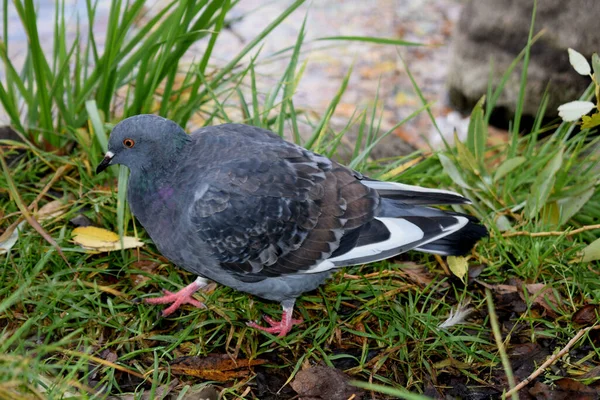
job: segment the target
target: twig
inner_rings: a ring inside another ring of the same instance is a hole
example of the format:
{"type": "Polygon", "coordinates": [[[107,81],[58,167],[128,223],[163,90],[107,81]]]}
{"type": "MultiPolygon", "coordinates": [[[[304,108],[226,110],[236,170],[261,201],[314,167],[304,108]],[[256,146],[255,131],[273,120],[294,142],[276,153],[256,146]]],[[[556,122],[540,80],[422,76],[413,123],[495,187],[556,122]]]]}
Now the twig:
{"type": "Polygon", "coordinates": [[[509,237],[522,236],[537,237],[560,236],[571,236],[587,231],[591,230],[600,229],[600,224],[596,224],[594,225],[590,225],[584,226],[580,228],[569,231],[560,231],[538,232],[530,232],[526,231],[510,232],[502,234],[502,237],[509,237]]]}
{"type": "Polygon", "coordinates": [[[588,332],[592,330],[600,329],[600,325],[595,325],[597,326],[588,327],[580,330],[559,352],[551,356],[536,370],[525,379],[505,394],[505,398],[514,393],[516,393],[527,385],[536,378],[547,368],[568,352],[573,345],[583,336],[588,332]]]}

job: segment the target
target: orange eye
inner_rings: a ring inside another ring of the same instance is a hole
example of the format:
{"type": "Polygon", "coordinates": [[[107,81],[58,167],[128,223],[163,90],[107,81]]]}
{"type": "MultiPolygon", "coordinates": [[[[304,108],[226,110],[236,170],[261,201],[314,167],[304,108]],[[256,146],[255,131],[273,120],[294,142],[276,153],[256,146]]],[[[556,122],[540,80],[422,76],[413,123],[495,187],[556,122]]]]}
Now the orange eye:
{"type": "Polygon", "coordinates": [[[134,147],[135,143],[134,140],[128,138],[123,140],[123,145],[128,148],[130,148],[134,147]]]}

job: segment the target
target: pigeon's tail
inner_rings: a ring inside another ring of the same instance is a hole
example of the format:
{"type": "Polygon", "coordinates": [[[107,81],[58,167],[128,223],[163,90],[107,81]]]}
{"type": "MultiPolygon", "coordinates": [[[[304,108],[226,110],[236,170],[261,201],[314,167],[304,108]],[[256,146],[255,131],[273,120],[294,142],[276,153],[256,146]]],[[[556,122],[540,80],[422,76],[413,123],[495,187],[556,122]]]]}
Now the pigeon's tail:
{"type": "Polygon", "coordinates": [[[414,250],[441,255],[460,255],[468,253],[479,239],[488,235],[487,229],[474,217],[464,214],[440,210],[426,205],[457,204],[467,204],[471,202],[459,194],[447,191],[428,189],[400,184],[375,181],[363,181],[364,184],[378,191],[381,197],[381,206],[376,218],[354,231],[346,234],[342,239],[339,247],[328,260],[338,267],[367,263],[382,260],[410,250],[414,250]]]}
{"type": "Polygon", "coordinates": [[[459,194],[451,191],[427,188],[393,182],[388,182],[364,179],[361,182],[366,186],[377,191],[379,195],[383,198],[391,200],[396,200],[406,205],[431,205],[454,204],[471,204],[470,200],[459,194]]]}

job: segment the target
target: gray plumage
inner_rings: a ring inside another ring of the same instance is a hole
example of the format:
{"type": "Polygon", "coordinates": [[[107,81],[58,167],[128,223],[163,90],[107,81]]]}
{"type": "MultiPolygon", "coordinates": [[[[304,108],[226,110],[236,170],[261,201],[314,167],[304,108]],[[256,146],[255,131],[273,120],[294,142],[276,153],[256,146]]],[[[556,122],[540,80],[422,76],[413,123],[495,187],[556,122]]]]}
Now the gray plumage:
{"type": "Polygon", "coordinates": [[[157,116],[141,115],[126,119],[117,125],[110,136],[109,151],[99,170],[113,164],[124,164],[131,169],[128,198],[132,212],[144,227],[162,254],[181,268],[238,290],[288,304],[301,294],[314,289],[327,279],[334,268],[386,258],[414,248],[441,254],[465,253],[488,232],[473,217],[426,207],[430,205],[468,203],[467,199],[455,193],[371,180],[327,158],[285,141],[272,132],[246,125],[230,124],[203,128],[188,135],[175,123],[157,116]],[[126,138],[135,144],[127,148],[126,138]]]}

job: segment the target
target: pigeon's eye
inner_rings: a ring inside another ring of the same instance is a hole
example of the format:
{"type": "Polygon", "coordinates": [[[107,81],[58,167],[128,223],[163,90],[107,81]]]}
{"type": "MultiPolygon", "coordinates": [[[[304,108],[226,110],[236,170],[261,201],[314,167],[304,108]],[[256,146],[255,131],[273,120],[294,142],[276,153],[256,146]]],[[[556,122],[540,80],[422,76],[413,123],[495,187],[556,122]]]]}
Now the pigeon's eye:
{"type": "Polygon", "coordinates": [[[133,139],[128,138],[123,140],[123,145],[128,148],[130,148],[134,147],[135,143],[133,139]]]}

